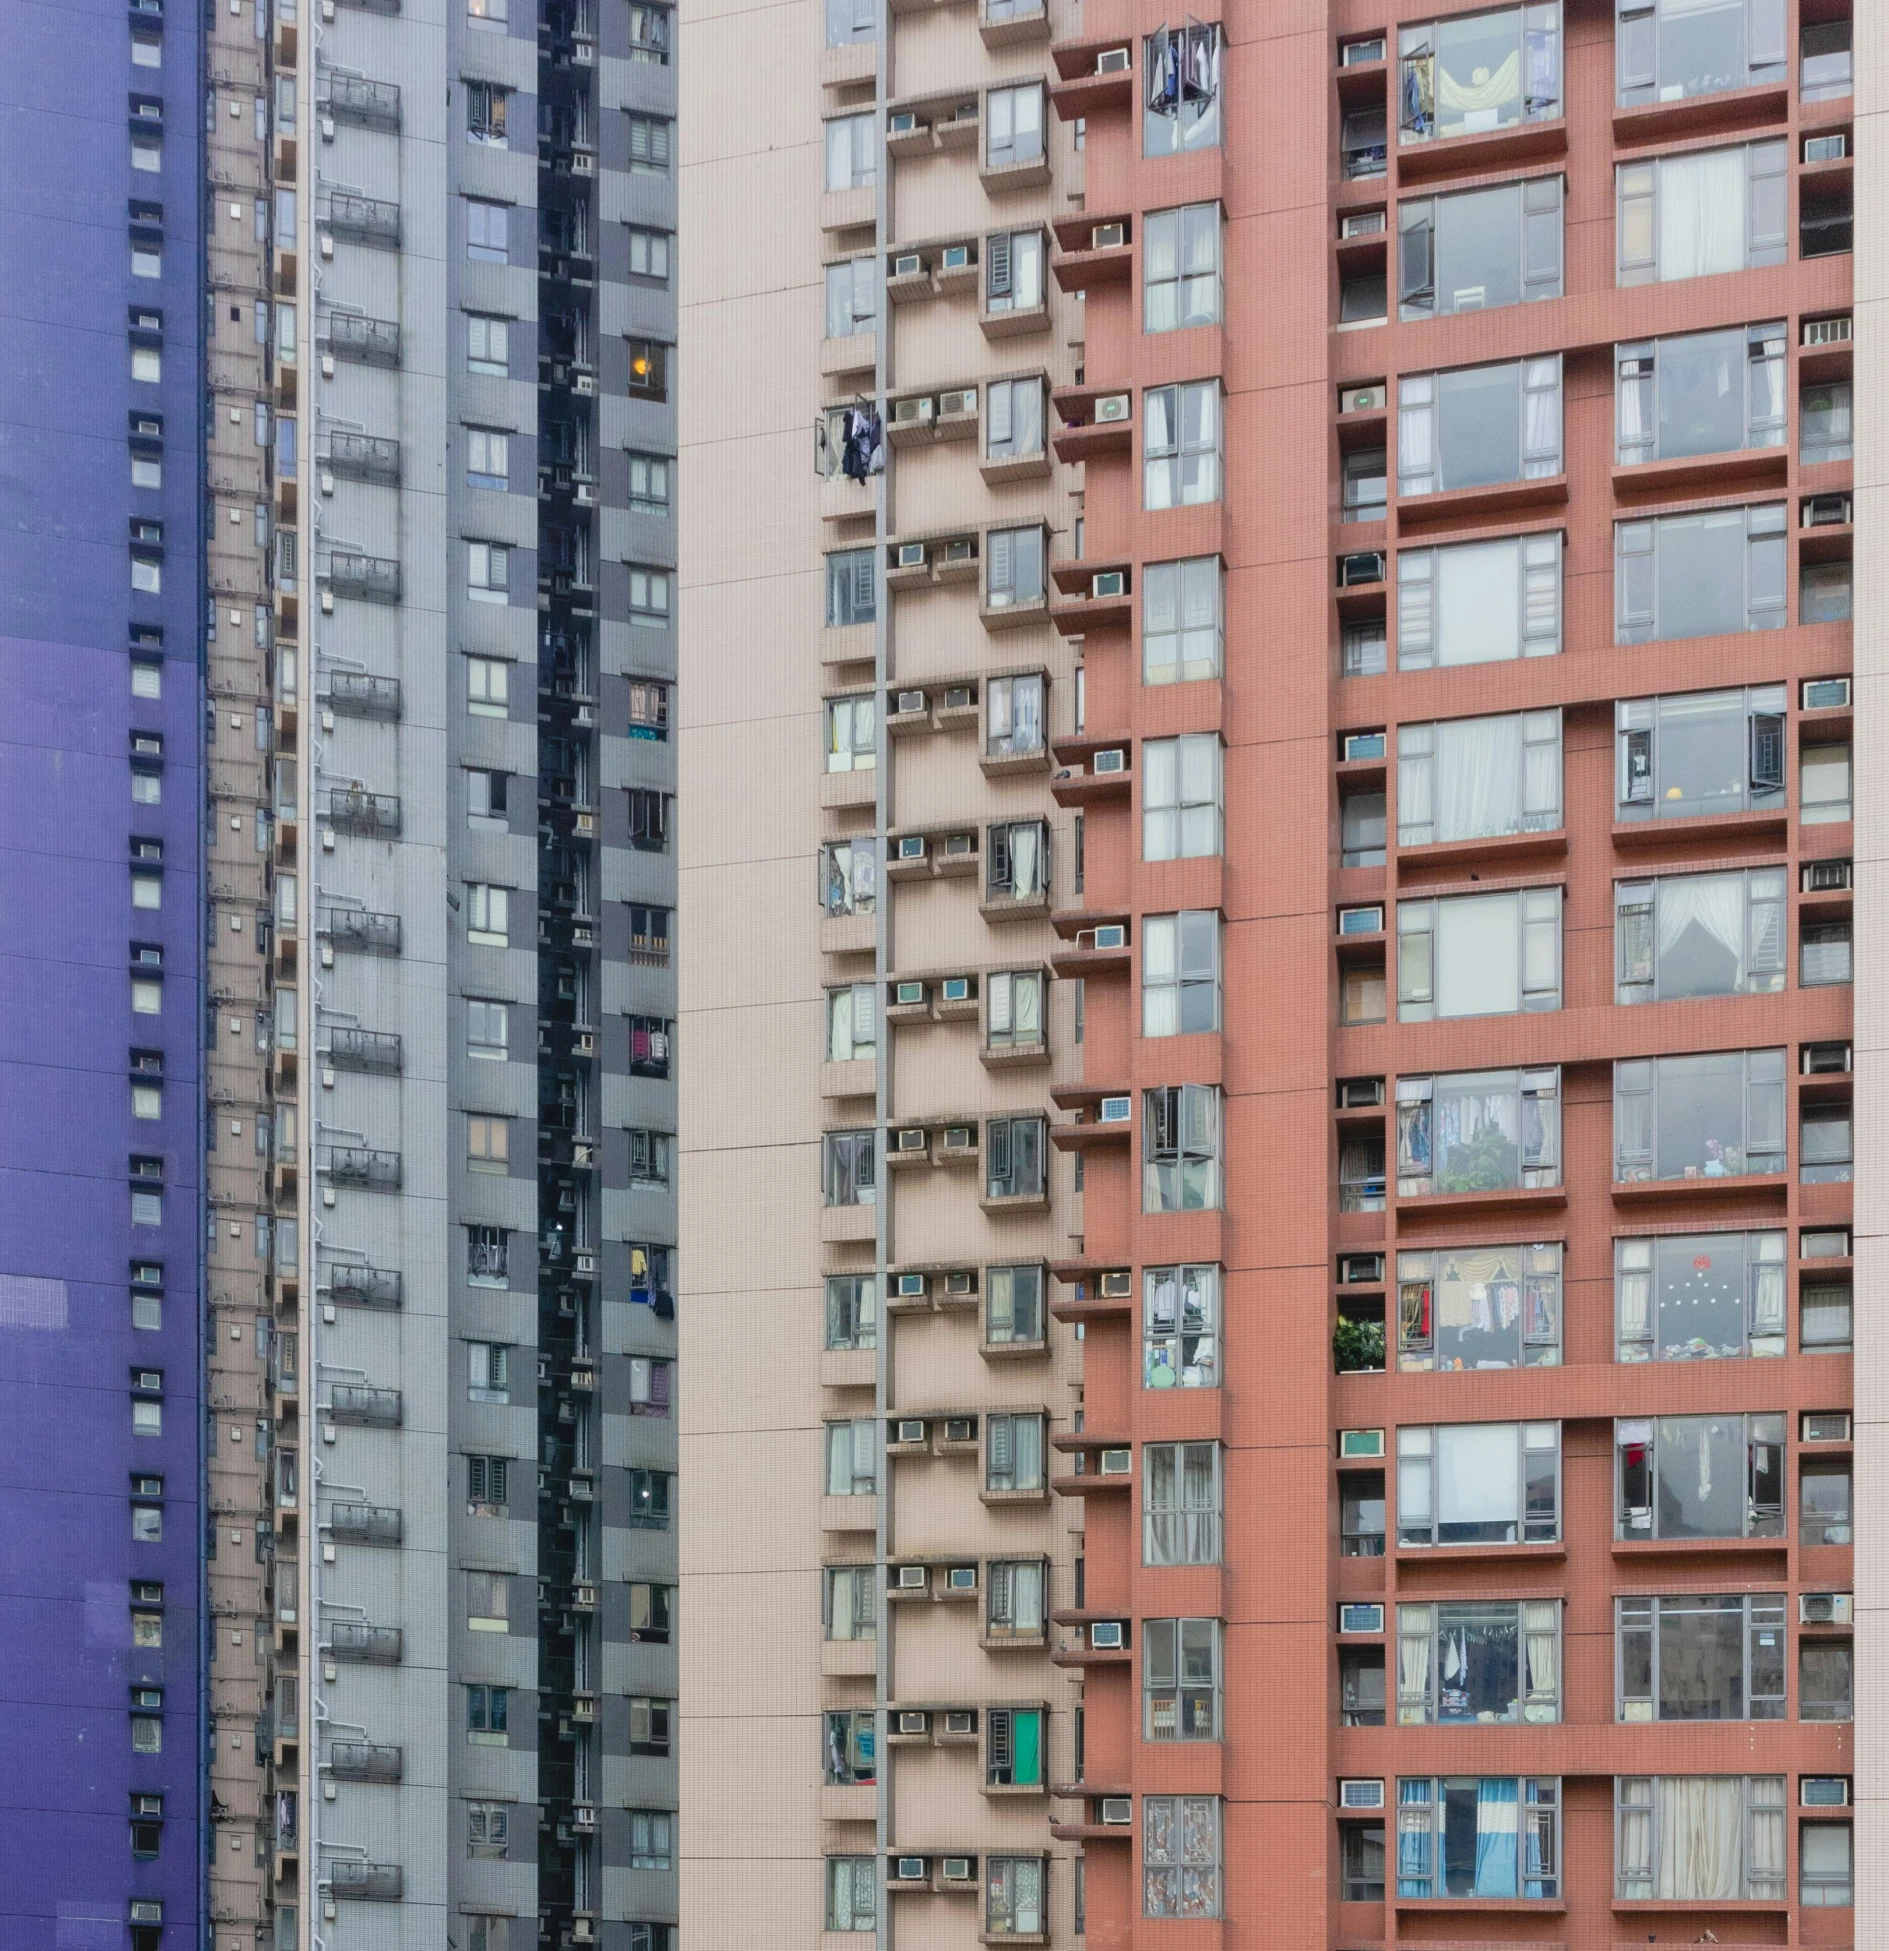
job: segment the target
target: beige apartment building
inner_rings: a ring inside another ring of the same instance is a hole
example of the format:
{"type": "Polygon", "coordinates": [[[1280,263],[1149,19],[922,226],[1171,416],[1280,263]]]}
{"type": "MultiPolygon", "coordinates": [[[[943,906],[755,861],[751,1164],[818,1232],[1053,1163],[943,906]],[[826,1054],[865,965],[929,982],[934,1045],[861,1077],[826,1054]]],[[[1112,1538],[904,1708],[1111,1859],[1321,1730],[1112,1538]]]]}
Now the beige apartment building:
{"type": "Polygon", "coordinates": [[[679,1397],[681,1408],[681,1911],[698,1948],[889,1929],[910,1945],[964,1941],[995,1910],[1023,1940],[1078,1928],[1073,1845],[1053,1832],[1050,1790],[1078,1773],[1080,1661],[1058,1653],[1058,1616],[1080,1606],[1084,1498],[1051,1495],[1082,1413],[1075,1331],[1051,1317],[1052,1265],[1080,1252],[1082,1153],[1052,1148],[1050,1111],[1080,1074],[1079,984],[1055,981],[1058,914],[1081,903],[1081,812],[1052,793],[1050,743],[1080,734],[1080,646],[1057,627],[1057,576],[1078,551],[1081,474],[1054,454],[1050,398],[1080,379],[1083,305],[1050,280],[1055,223],[1080,207],[1081,153],[1049,109],[1051,35],[1076,31],[1062,1],[898,10],[880,42],[872,5],[796,0],[782,7],[682,9],[680,344],[680,1039],[679,1397]],[[883,429],[852,414],[881,399],[883,429]]]}

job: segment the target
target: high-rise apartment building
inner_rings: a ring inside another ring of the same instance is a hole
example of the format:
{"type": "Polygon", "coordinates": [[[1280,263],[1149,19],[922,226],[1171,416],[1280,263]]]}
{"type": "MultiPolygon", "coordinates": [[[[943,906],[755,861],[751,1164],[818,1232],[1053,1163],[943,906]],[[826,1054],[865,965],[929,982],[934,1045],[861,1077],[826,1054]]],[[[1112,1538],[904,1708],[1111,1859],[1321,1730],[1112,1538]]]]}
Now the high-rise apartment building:
{"type": "Polygon", "coordinates": [[[683,1309],[685,1905],[696,1940],[1132,1943],[1615,1945],[1645,1937],[1851,1945],[1880,1890],[1882,1573],[1866,1546],[1883,1473],[1873,1294],[1883,1228],[1866,1103],[1883,1085],[1871,904],[1881,872],[1881,435],[1869,429],[1883,263],[1869,226],[1885,26],[1839,0],[1227,7],[900,5],[684,9],[684,881],[683,1309]]]}

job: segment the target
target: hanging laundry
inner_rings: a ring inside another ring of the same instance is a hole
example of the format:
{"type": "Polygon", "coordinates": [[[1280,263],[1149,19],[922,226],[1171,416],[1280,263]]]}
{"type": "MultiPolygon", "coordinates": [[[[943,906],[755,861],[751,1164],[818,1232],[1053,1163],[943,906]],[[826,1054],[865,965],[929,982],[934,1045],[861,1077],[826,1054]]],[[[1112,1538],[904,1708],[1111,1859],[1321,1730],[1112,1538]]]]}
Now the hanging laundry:
{"type": "Polygon", "coordinates": [[[1181,100],[1189,102],[1211,101],[1217,92],[1217,77],[1219,53],[1219,30],[1215,25],[1195,26],[1186,29],[1185,60],[1181,76],[1181,100]]]}
{"type": "Polygon", "coordinates": [[[883,472],[885,463],[882,420],[874,405],[863,405],[850,408],[845,417],[840,470],[849,478],[862,482],[871,475],[883,472]]]}
{"type": "Polygon", "coordinates": [[[1148,108],[1152,112],[1171,116],[1177,112],[1180,96],[1180,61],[1173,35],[1164,27],[1149,39],[1149,70],[1148,108]]]}

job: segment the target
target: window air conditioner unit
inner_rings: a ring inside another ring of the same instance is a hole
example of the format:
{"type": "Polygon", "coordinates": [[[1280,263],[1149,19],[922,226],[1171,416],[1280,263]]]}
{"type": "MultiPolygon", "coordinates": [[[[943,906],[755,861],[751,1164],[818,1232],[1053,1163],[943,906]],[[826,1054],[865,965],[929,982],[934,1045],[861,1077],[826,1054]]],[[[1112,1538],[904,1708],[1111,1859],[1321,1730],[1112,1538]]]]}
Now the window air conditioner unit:
{"type": "Polygon", "coordinates": [[[923,1443],[927,1438],[927,1424],[921,1419],[900,1419],[895,1424],[895,1441],[899,1443],[923,1443]]]}
{"type": "Polygon", "coordinates": [[[924,567],[927,559],[925,545],[921,542],[906,542],[895,545],[895,566],[901,569],[924,567]]]}
{"type": "Polygon", "coordinates": [[[917,1856],[901,1856],[896,1859],[896,1878],[900,1881],[919,1881],[925,1878],[927,1871],[927,1859],[917,1856]]]}
{"type": "Polygon", "coordinates": [[[1117,1797],[1104,1797],[1099,1799],[1099,1820],[1103,1825],[1124,1826],[1132,1822],[1132,1797],[1121,1796],[1117,1797]]]}
{"type": "Polygon", "coordinates": [[[1385,1083],[1382,1077],[1340,1079],[1337,1088],[1337,1103],[1339,1109],[1361,1109],[1382,1106],[1385,1101],[1385,1083]]]}
{"type": "Polygon", "coordinates": [[[1098,1293],[1101,1298],[1132,1298],[1132,1274],[1125,1270],[1112,1270],[1101,1274],[1098,1281],[1098,1293]]]}
{"type": "Polygon", "coordinates": [[[1805,349],[1850,343],[1853,337],[1853,321],[1849,315],[1803,321],[1801,342],[1805,349]]]}
{"type": "Polygon", "coordinates": [[[934,402],[930,396],[915,396],[898,400],[893,403],[891,417],[894,426],[921,426],[931,424],[934,412],[934,402]]]}
{"type": "Polygon", "coordinates": [[[1352,762],[1382,759],[1387,756],[1385,731],[1378,730],[1346,734],[1341,739],[1341,756],[1343,761],[1352,762]]]}
{"type": "Polygon", "coordinates": [[[895,986],[895,1004],[899,1006],[922,1004],[925,999],[925,987],[922,981],[900,981],[895,986]]]}
{"type": "Polygon", "coordinates": [[[158,1899],[132,1899],[129,1905],[129,1921],[133,1924],[163,1924],[163,1903],[158,1899]]]}
{"type": "Polygon", "coordinates": [[[941,1001],[948,1003],[969,1001],[971,993],[970,979],[966,977],[945,978],[941,984],[940,993],[941,1001]]]}
{"type": "Polygon", "coordinates": [[[1382,1459],[1385,1455],[1385,1432],[1381,1429],[1354,1429],[1339,1431],[1339,1458],[1344,1459],[1382,1459]]]}
{"type": "Polygon", "coordinates": [[[919,690],[898,691],[895,695],[895,712],[900,715],[921,714],[926,708],[926,694],[919,690]]]}
{"type": "Polygon", "coordinates": [[[1387,388],[1384,382],[1379,382],[1371,385],[1347,388],[1343,392],[1341,399],[1341,411],[1345,413],[1356,413],[1384,411],[1387,403],[1387,388]]]}
{"type": "Polygon", "coordinates": [[[1339,1806],[1341,1810],[1382,1810],[1385,1806],[1385,1783],[1380,1779],[1346,1779],[1339,1782],[1339,1806]]]}
{"type": "Polygon", "coordinates": [[[921,1128],[903,1128],[896,1133],[895,1149],[902,1153],[922,1153],[926,1148],[926,1132],[921,1128]]]}
{"type": "MultiPolygon", "coordinates": [[[[921,1565],[907,1565],[897,1568],[896,1585],[899,1590],[924,1590],[928,1583],[927,1567],[921,1565]]],[[[923,1733],[927,1731],[927,1716],[923,1713],[901,1713],[899,1731],[903,1733],[923,1733]]]]}
{"type": "Polygon", "coordinates": [[[974,1875],[973,1859],[965,1856],[941,1858],[941,1876],[944,1881],[954,1883],[970,1882],[974,1875]]]}
{"type": "Polygon", "coordinates": [[[1126,1644],[1124,1623],[1120,1621],[1098,1621],[1090,1625],[1089,1634],[1090,1647],[1094,1650],[1121,1650],[1126,1644]]]}
{"type": "MultiPolygon", "coordinates": [[[[1387,227],[1386,211],[1379,209],[1348,214],[1341,221],[1340,237],[1345,241],[1361,237],[1384,234],[1387,227]]],[[[1370,402],[1357,405],[1349,405],[1343,410],[1358,411],[1370,410],[1370,402]]],[[[1364,392],[1376,391],[1380,389],[1358,389],[1364,392]]],[[[1381,407],[1383,403],[1381,398],[1375,404],[1381,407]]]]}
{"type": "Polygon", "coordinates": [[[1809,710],[1847,708],[1851,703],[1851,680],[1845,677],[1804,680],[1801,695],[1802,709],[1809,710]]]}
{"type": "Polygon", "coordinates": [[[1799,1598],[1800,1623],[1806,1625],[1850,1625],[1853,1621],[1853,1595],[1849,1593],[1802,1593],[1799,1598]]]}
{"type": "Polygon", "coordinates": [[[1385,58],[1385,42],[1383,38],[1374,36],[1347,42],[1340,48],[1340,66],[1347,67],[1377,62],[1385,58]]]}
{"type": "Polygon", "coordinates": [[[946,270],[964,269],[969,267],[970,259],[970,246],[963,244],[945,246],[940,254],[940,268],[946,270]]]}
{"type": "Polygon", "coordinates": [[[975,833],[963,832],[954,832],[945,837],[945,852],[948,857],[961,857],[975,854],[977,850],[977,839],[975,833]]]}
{"type": "Polygon", "coordinates": [[[1117,570],[1098,572],[1091,577],[1091,599],[1119,598],[1126,594],[1127,580],[1125,571],[1117,570]]]}
{"type": "Polygon", "coordinates": [[[892,273],[894,277],[917,275],[924,269],[921,255],[917,253],[895,254],[892,264],[892,273]]]}
{"type": "Polygon", "coordinates": [[[927,1278],[921,1273],[904,1273],[896,1277],[896,1293],[901,1297],[923,1298],[927,1292],[927,1278]]]}
{"type": "Polygon", "coordinates": [[[975,1277],[968,1269],[948,1272],[946,1290],[948,1294],[956,1296],[971,1295],[975,1290],[975,1277]]]}
{"type": "Polygon", "coordinates": [[[1098,1475],[1128,1475],[1132,1467],[1132,1450],[1125,1447],[1103,1449],[1098,1456],[1098,1475]]]}
{"type": "Polygon", "coordinates": [[[1375,1634],[1384,1632],[1385,1610],[1383,1603],[1342,1603],[1339,1608],[1339,1632],[1346,1635],[1375,1634]]]}
{"type": "Polygon", "coordinates": [[[1126,227],[1122,222],[1095,225],[1092,230],[1091,248],[1097,250],[1122,247],[1126,241],[1126,227]]]}
{"type": "Polygon", "coordinates": [[[945,1733],[953,1735],[970,1735],[976,1732],[976,1712],[971,1709],[954,1709],[945,1711],[945,1733]]]}
{"type": "Polygon", "coordinates": [[[1849,1412],[1806,1412],[1801,1416],[1800,1430],[1801,1440],[1805,1442],[1849,1442],[1852,1437],[1852,1420],[1849,1412]]]}
{"type": "MultiPolygon", "coordinates": [[[[929,1733],[929,1713],[923,1710],[901,1710],[897,1716],[897,1732],[903,1735],[924,1735],[929,1733]]],[[[914,1569],[922,1571],[923,1568],[902,1568],[900,1578],[901,1585],[906,1583],[906,1572],[914,1569]]]]}
{"type": "Polygon", "coordinates": [[[966,1417],[946,1418],[944,1426],[944,1441],[963,1443],[973,1440],[975,1435],[975,1426],[974,1419],[966,1417]]]}
{"type": "Polygon", "coordinates": [[[945,558],[947,562],[963,562],[973,560],[975,555],[975,542],[973,538],[965,536],[953,538],[946,543],[945,558]]]}
{"type": "Polygon", "coordinates": [[[1801,890],[1810,893],[1845,891],[1852,886],[1852,863],[1847,859],[1832,859],[1805,863],[1801,871],[1801,890]]]}
{"type": "Polygon", "coordinates": [[[574,1804],[572,1814],[574,1827],[578,1829],[594,1829],[596,1825],[596,1810],[593,1804],[574,1804]]]}
{"type": "Polygon", "coordinates": [[[1128,1122],[1130,1117],[1130,1097],[1124,1094],[1103,1097],[1099,1100],[1097,1122],[1103,1124],[1128,1122]]]}
{"type": "Polygon", "coordinates": [[[1339,559],[1338,582],[1341,587],[1358,586],[1384,582],[1386,556],[1380,551],[1354,552],[1339,559]]]}
{"type": "MultiPolygon", "coordinates": [[[[977,1589],[978,1574],[976,1565],[951,1566],[947,1573],[947,1589],[954,1592],[971,1592],[977,1589]]],[[[958,1732],[969,1731],[970,1723],[968,1715],[963,1717],[964,1727],[957,1726],[960,1715],[947,1714],[947,1732],[958,1732]]]]}
{"type": "Polygon", "coordinates": [[[1381,904],[1341,908],[1338,912],[1338,933],[1342,936],[1381,933],[1384,927],[1384,910],[1381,904]]]}
{"type": "Polygon", "coordinates": [[[1800,1061],[1801,1073],[1806,1075],[1842,1074],[1852,1070],[1852,1046],[1847,1042],[1830,1042],[1802,1046],[1800,1061]]]}
{"type": "Polygon", "coordinates": [[[1830,162],[1842,160],[1848,155],[1848,145],[1846,133],[1839,132],[1806,137],[1803,144],[1803,161],[1807,164],[1830,162]]]}
{"type": "Polygon", "coordinates": [[[1091,762],[1091,772],[1100,775],[1121,773],[1127,769],[1127,754],[1125,748],[1109,748],[1094,753],[1091,762]]]}
{"type": "Polygon", "coordinates": [[[973,692],[971,686],[953,686],[946,689],[944,695],[944,708],[949,709],[962,709],[970,707],[974,701],[973,692]]]}
{"type": "Polygon", "coordinates": [[[1800,1805],[1806,1807],[1848,1807],[1851,1801],[1851,1785],[1849,1777],[1800,1777],[1800,1805]]]}
{"type": "Polygon", "coordinates": [[[1127,928],[1125,924],[1099,925],[1093,932],[1095,949],[1100,950],[1119,950],[1127,947],[1127,928]]]}
{"type": "Polygon", "coordinates": [[[957,389],[944,392],[940,395],[939,402],[940,417],[956,417],[975,416],[977,409],[977,395],[975,389],[957,389]]]}
{"type": "Polygon", "coordinates": [[[894,136],[916,132],[919,123],[914,111],[897,111],[891,113],[888,120],[888,133],[894,136]]]}
{"type": "Polygon", "coordinates": [[[1099,74],[1126,73],[1130,67],[1130,51],[1125,47],[1104,50],[1097,55],[1095,72],[1099,74]]]}
{"type": "Polygon", "coordinates": [[[1341,1284],[1380,1284],[1385,1278],[1385,1256],[1381,1253],[1368,1253],[1343,1254],[1339,1259],[1339,1279],[1341,1284]]]}
{"type": "Polygon", "coordinates": [[[949,1127],[944,1130],[942,1139],[943,1149],[948,1152],[970,1150],[974,1148],[975,1136],[970,1127],[949,1127]]]}
{"type": "Polygon", "coordinates": [[[1124,392],[1100,396],[1096,401],[1094,411],[1095,421],[1100,424],[1126,423],[1131,417],[1131,405],[1130,396],[1124,392]]]}
{"type": "Polygon", "coordinates": [[[1848,525],[1852,520],[1852,498],[1845,494],[1827,494],[1808,498],[1803,504],[1802,526],[1806,528],[1837,525],[1848,525]]]}
{"type": "Polygon", "coordinates": [[[897,844],[897,858],[902,861],[914,861],[923,860],[926,856],[926,838],[922,835],[907,835],[899,837],[897,844]]]}

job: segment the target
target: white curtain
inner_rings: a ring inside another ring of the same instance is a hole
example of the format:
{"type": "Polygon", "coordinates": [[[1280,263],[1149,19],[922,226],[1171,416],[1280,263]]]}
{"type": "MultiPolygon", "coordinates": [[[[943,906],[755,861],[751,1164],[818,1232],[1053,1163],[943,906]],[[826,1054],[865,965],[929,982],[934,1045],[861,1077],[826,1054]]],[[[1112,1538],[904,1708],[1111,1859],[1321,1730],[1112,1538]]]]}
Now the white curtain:
{"type": "Polygon", "coordinates": [[[1435,994],[1437,1016],[1448,1018],[1513,1013],[1520,1009],[1521,955],[1521,899],[1515,892],[1442,900],[1436,903],[1435,994]]]}
{"type": "Polygon", "coordinates": [[[1433,1615],[1430,1606],[1399,1608],[1400,1625],[1398,1647],[1398,1721],[1406,1725],[1421,1724],[1429,1719],[1430,1684],[1432,1663],[1433,1615]]]}
{"type": "Polygon", "coordinates": [[[1658,263],[1660,280],[1669,281],[1733,271],[1744,267],[1746,228],[1746,153],[1742,146],[1667,157],[1660,162],[1658,263]]]}
{"type": "Polygon", "coordinates": [[[1691,875],[1662,879],[1659,885],[1658,948],[1662,963],[1695,925],[1724,948],[1734,962],[1740,982],[1745,972],[1745,885],[1742,873],[1715,875],[1691,875]]]}
{"type": "Polygon", "coordinates": [[[1437,550],[1438,665],[1447,666],[1513,659],[1519,653],[1521,557],[1518,543],[1512,538],[1437,550]]]}
{"type": "Polygon", "coordinates": [[[1524,1691],[1530,1701],[1551,1702],[1558,1698],[1558,1652],[1556,1626],[1557,1602],[1527,1602],[1523,1605],[1524,1691]]]}
{"type": "Polygon", "coordinates": [[[1520,830],[1518,792],[1522,771],[1522,721],[1518,715],[1444,722],[1436,727],[1435,798],[1436,840],[1445,841],[1504,835],[1520,830]]]}
{"type": "Polygon", "coordinates": [[[1179,1033],[1178,924],[1172,916],[1145,920],[1143,939],[1143,1036],[1154,1037],[1179,1033]]]}
{"type": "Polygon", "coordinates": [[[1042,1032],[1041,1004],[1042,1000],[1042,979],[1035,975],[1020,974],[1011,978],[1012,1004],[1012,1035],[1018,1043],[1027,1043],[1040,1040],[1042,1032]]]}
{"type": "Polygon", "coordinates": [[[1012,868],[1012,890],[1018,897],[1026,897],[1041,891],[1039,881],[1040,864],[1039,830],[1034,824],[1019,824],[1010,830],[1010,841],[1012,868]]]}
{"type": "Polygon", "coordinates": [[[1438,1524],[1517,1524],[1519,1515],[1519,1463],[1516,1427],[1505,1424],[1443,1426],[1438,1432],[1438,1524]]]}
{"type": "Polygon", "coordinates": [[[1657,1898],[1700,1901],[1735,1899],[1741,1895],[1741,1780],[1736,1777],[1664,1777],[1657,1782],[1657,1876],[1654,1894],[1657,1898]]]}

